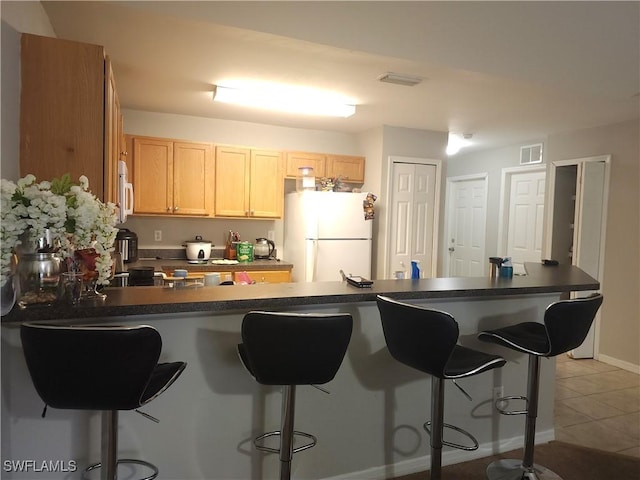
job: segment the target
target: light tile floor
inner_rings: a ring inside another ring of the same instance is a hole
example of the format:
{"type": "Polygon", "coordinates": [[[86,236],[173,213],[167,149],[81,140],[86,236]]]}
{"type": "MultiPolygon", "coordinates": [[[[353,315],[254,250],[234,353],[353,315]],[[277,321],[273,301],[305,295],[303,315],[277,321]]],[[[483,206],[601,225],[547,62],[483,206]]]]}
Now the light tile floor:
{"type": "Polygon", "coordinates": [[[640,375],[591,359],[573,359],[564,354],[556,357],[555,431],[557,440],[603,450],[616,452],[640,458],[640,375]]]}

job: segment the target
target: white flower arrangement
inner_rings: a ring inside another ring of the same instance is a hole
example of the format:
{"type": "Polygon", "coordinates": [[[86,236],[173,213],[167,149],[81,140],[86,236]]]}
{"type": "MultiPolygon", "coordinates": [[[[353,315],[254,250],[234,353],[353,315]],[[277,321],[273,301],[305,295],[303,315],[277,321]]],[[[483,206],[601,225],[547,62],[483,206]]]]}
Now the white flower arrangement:
{"type": "Polygon", "coordinates": [[[118,230],[115,226],[117,221],[116,208],[113,203],[103,203],[89,191],[89,183],[86,176],[81,176],[77,185],[72,183],[68,174],[58,179],[36,183],[36,177],[30,174],[14,183],[2,178],[0,188],[0,208],[1,218],[0,225],[1,257],[0,284],[4,285],[11,274],[12,258],[26,231],[33,238],[43,237],[47,233],[55,242],[59,252],[71,268],[78,267],[74,262],[75,252],[86,249],[95,249],[95,271],[97,275],[97,284],[108,284],[112,271],[112,256],[116,235],[118,230]]]}

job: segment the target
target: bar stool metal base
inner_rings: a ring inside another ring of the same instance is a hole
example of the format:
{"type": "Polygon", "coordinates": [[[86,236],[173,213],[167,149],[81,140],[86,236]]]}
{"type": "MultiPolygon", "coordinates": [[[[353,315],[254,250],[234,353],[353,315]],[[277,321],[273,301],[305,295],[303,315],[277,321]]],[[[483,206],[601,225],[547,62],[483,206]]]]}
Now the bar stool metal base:
{"type": "MultiPolygon", "coordinates": [[[[142,460],[132,459],[120,459],[117,461],[117,465],[128,464],[134,464],[143,466],[148,468],[151,470],[151,474],[147,476],[143,477],[137,480],[154,480],[158,476],[159,472],[158,468],[154,465],[148,462],[142,460]]],[[[89,480],[89,474],[93,471],[101,468],[103,463],[97,463],[86,468],[82,473],[82,480],[89,480]]]]}
{"type": "MultiPolygon", "coordinates": [[[[279,436],[283,433],[279,431],[272,431],[261,435],[255,438],[253,443],[256,449],[272,453],[280,453],[280,448],[276,448],[268,447],[260,443],[262,441],[266,438],[273,436],[279,436]]],[[[299,447],[292,448],[292,453],[297,453],[307,449],[311,448],[317,444],[317,439],[314,435],[299,431],[294,431],[292,436],[299,436],[306,437],[312,441],[299,447]]]]}
{"type": "Polygon", "coordinates": [[[534,464],[532,468],[528,468],[524,466],[521,460],[513,459],[506,459],[493,462],[487,467],[487,478],[490,480],[562,480],[562,478],[552,471],[540,465],[534,464]]]}

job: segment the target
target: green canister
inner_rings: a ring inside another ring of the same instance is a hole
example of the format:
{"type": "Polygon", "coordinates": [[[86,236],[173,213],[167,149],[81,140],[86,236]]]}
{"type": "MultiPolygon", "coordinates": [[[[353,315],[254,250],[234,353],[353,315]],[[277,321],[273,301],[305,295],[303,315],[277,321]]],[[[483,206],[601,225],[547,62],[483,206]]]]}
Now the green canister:
{"type": "Polygon", "coordinates": [[[237,260],[241,263],[246,263],[253,262],[254,260],[253,244],[245,241],[246,242],[241,242],[237,244],[237,260]]]}

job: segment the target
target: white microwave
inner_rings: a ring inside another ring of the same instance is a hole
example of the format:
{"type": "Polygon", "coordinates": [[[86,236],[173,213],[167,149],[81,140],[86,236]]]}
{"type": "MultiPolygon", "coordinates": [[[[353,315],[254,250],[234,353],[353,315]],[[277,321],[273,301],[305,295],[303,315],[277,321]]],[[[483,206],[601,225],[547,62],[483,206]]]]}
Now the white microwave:
{"type": "Polygon", "coordinates": [[[126,163],[121,160],[118,163],[118,223],[124,223],[128,215],[133,213],[134,198],[133,191],[133,185],[128,180],[128,171],[126,163]]]}

